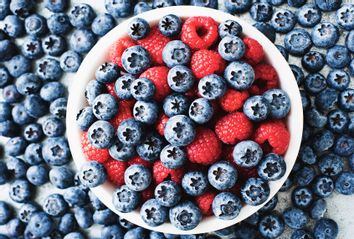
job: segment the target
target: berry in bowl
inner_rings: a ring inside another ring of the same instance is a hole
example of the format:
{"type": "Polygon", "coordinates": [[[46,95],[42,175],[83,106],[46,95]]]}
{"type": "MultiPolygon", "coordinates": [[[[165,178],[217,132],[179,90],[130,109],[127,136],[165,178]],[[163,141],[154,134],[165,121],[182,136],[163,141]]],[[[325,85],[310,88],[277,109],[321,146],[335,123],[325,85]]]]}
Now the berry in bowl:
{"type": "Polygon", "coordinates": [[[299,149],[302,133],[302,113],[301,100],[295,79],[288,64],[272,43],[254,28],[236,17],[212,9],[193,7],[173,7],[149,11],[122,23],[101,39],[84,60],[76,76],[76,80],[70,90],[67,119],[69,144],[83,184],[91,189],[104,204],[122,217],[140,226],[160,232],[176,234],[198,234],[222,229],[243,220],[254,213],[270,200],[284,183],[294,164],[299,149]]]}

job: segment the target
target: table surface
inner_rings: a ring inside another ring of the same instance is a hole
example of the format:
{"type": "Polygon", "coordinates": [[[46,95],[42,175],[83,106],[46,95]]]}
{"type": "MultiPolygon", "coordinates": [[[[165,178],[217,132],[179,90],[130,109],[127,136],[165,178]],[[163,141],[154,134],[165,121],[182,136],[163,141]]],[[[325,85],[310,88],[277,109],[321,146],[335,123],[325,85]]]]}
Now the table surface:
{"type": "MultiPolygon", "coordinates": [[[[354,232],[354,217],[352,213],[354,212],[354,196],[344,196],[334,192],[330,197],[326,199],[328,209],[325,216],[333,219],[339,224],[339,232],[338,239],[346,239],[353,238],[354,232]]],[[[61,190],[55,188],[48,183],[38,189],[36,201],[40,204],[42,203],[47,195],[56,192],[61,192],[61,190]]],[[[79,3],[86,3],[91,5],[95,9],[97,13],[101,13],[105,12],[103,0],[71,0],[72,4],[79,3]]],[[[276,209],[280,212],[291,205],[291,201],[289,193],[286,192],[282,193],[278,193],[279,201],[276,209]]],[[[0,186],[0,200],[8,201],[17,208],[22,204],[15,203],[11,201],[8,195],[8,184],[0,186]]],[[[95,225],[87,231],[90,238],[96,238],[100,237],[100,230],[101,226],[95,225]]],[[[69,94],[70,92],[70,82],[75,80],[74,74],[66,74],[63,78],[62,82],[69,87],[69,94]]],[[[332,13],[322,13],[322,21],[336,22],[332,13]]],[[[288,63],[297,65],[301,67],[300,58],[289,56],[288,63]]],[[[47,17],[51,13],[42,7],[42,4],[38,4],[40,13],[47,17]]],[[[248,21],[253,24],[254,22],[247,13],[237,16],[248,21]]],[[[283,44],[284,35],[277,34],[277,36],[275,44],[283,44]]],[[[286,230],[284,234],[278,238],[282,239],[288,239],[289,237],[290,230],[286,230]]],[[[337,44],[344,44],[345,35],[341,34],[341,38],[337,44]]],[[[329,69],[326,65],[321,73],[326,76],[329,69]]],[[[295,11],[296,10],[286,5],[282,5],[281,8],[288,8],[295,11]]],[[[0,226],[0,233],[5,230],[4,226],[0,226]]],[[[222,3],[220,3],[219,9],[223,10],[224,8],[222,3]]],[[[320,52],[325,53],[322,49],[315,49],[320,52]]],[[[350,84],[354,85],[354,80],[352,79],[350,84]]],[[[1,142],[6,142],[5,139],[0,139],[1,142]]],[[[121,21],[125,19],[120,19],[117,24],[121,21]]],[[[72,167],[75,168],[75,167],[72,162],[72,167]]]]}

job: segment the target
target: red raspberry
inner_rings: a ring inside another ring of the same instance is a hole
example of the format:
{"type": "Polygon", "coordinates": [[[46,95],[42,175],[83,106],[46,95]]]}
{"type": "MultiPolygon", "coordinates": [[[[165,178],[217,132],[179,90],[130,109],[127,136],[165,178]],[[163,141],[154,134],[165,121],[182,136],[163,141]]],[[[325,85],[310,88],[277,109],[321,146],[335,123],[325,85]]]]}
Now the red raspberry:
{"type": "Polygon", "coordinates": [[[215,131],[218,136],[220,140],[226,144],[234,144],[241,140],[244,140],[250,137],[252,133],[253,127],[252,123],[251,122],[243,113],[239,112],[235,112],[224,116],[217,122],[215,127],[215,131]]]}
{"type": "Polygon", "coordinates": [[[192,101],[196,98],[200,98],[200,95],[199,94],[197,85],[196,84],[193,88],[186,92],[185,91],[185,96],[191,100],[192,101]]]}
{"type": "Polygon", "coordinates": [[[202,16],[197,17],[192,17],[186,20],[182,27],[181,40],[185,43],[191,48],[195,50],[203,49],[207,49],[214,44],[218,37],[218,25],[213,18],[202,16]]]}
{"type": "Polygon", "coordinates": [[[145,160],[138,156],[136,156],[132,158],[127,162],[129,166],[134,165],[142,165],[146,167],[146,168],[150,168],[152,167],[152,163],[145,160]]]}
{"type": "Polygon", "coordinates": [[[212,203],[216,195],[216,193],[212,191],[209,191],[201,195],[196,197],[195,200],[197,205],[200,209],[202,213],[204,216],[208,216],[212,215],[212,203]]]}
{"type": "Polygon", "coordinates": [[[222,155],[225,160],[226,158],[226,160],[234,165],[236,165],[233,158],[233,152],[234,146],[226,145],[225,146],[224,144],[223,151],[222,155]]]}
{"type": "Polygon", "coordinates": [[[146,78],[150,80],[154,83],[156,89],[155,92],[154,99],[157,101],[161,101],[167,96],[170,94],[171,90],[169,86],[167,81],[167,77],[169,70],[170,69],[164,66],[157,66],[159,67],[154,67],[150,68],[141,74],[140,77],[142,77],[146,78]]]}
{"type": "Polygon", "coordinates": [[[125,37],[118,40],[114,43],[110,50],[110,60],[119,66],[122,67],[121,57],[125,49],[126,50],[128,48],[133,46],[136,45],[134,41],[130,38],[129,37],[125,37]]]}
{"type": "MultiPolygon", "coordinates": [[[[259,144],[265,147],[270,146],[271,151],[274,153],[281,155],[285,154],[287,150],[289,144],[290,138],[290,134],[287,129],[284,123],[280,120],[274,120],[272,121],[265,122],[261,124],[260,124],[256,130],[254,137],[255,141],[259,144]]],[[[266,148],[265,151],[267,151],[266,148]]]]}
{"type": "Polygon", "coordinates": [[[192,56],[191,61],[191,69],[195,76],[199,79],[203,78],[205,76],[215,73],[221,73],[224,71],[225,67],[225,62],[222,58],[216,51],[208,50],[200,50],[195,52],[192,56]]]}
{"type": "Polygon", "coordinates": [[[118,112],[114,118],[110,120],[110,122],[113,126],[116,130],[117,129],[121,122],[127,119],[133,118],[132,110],[135,102],[132,100],[123,100],[118,102],[118,112]]]}
{"type": "Polygon", "coordinates": [[[237,91],[232,89],[228,89],[224,95],[220,98],[220,104],[223,110],[227,112],[231,112],[236,111],[242,108],[244,103],[247,99],[249,96],[248,92],[246,91],[237,91]]]}
{"type": "Polygon", "coordinates": [[[187,156],[190,162],[195,163],[206,165],[211,165],[219,159],[221,155],[221,143],[213,131],[207,128],[197,128],[196,136],[193,142],[189,144],[186,148],[187,156]]]}
{"type": "Polygon", "coordinates": [[[265,54],[262,46],[259,42],[251,38],[247,37],[246,36],[243,40],[245,44],[246,49],[245,51],[244,58],[246,61],[247,62],[252,65],[255,65],[259,63],[263,60],[265,54]]]}
{"type": "Polygon", "coordinates": [[[154,197],[154,191],[155,187],[152,183],[149,187],[141,192],[141,201],[142,203],[154,197]]]}
{"type": "Polygon", "coordinates": [[[108,180],[117,186],[121,186],[121,185],[125,184],[124,177],[124,173],[127,168],[127,163],[125,162],[120,161],[111,159],[104,164],[105,169],[106,169],[108,180]]]}
{"type": "Polygon", "coordinates": [[[184,174],[184,170],[183,168],[173,169],[169,169],[162,165],[161,161],[156,161],[153,166],[153,178],[156,184],[158,184],[166,180],[171,180],[179,184],[180,184],[181,181],[184,174]]]}
{"type": "Polygon", "coordinates": [[[167,122],[169,118],[169,117],[162,113],[158,118],[156,124],[156,126],[155,126],[158,133],[162,136],[164,136],[164,129],[167,122]]]}
{"type": "Polygon", "coordinates": [[[162,52],[167,43],[171,40],[169,38],[165,36],[159,31],[158,27],[152,27],[150,32],[148,36],[141,40],[137,40],[138,44],[142,46],[150,53],[151,59],[154,65],[162,65],[164,64],[162,56],[162,52]]]}
{"type": "Polygon", "coordinates": [[[245,183],[242,181],[237,181],[237,183],[230,189],[224,191],[230,192],[234,194],[239,197],[241,197],[241,192],[240,194],[241,186],[245,183]]]}
{"type": "Polygon", "coordinates": [[[88,139],[87,132],[84,132],[81,136],[81,145],[83,152],[86,157],[86,159],[91,160],[98,161],[96,162],[102,163],[106,162],[110,157],[108,149],[100,149],[93,147],[90,143],[88,139]]]}
{"type": "Polygon", "coordinates": [[[255,95],[259,95],[270,89],[278,87],[279,83],[279,80],[278,75],[275,69],[271,65],[267,64],[259,64],[254,67],[255,75],[255,81],[251,87],[250,92],[255,95]]]}
{"type": "Polygon", "coordinates": [[[117,99],[118,99],[118,96],[116,94],[115,89],[114,91],[115,82],[113,82],[105,84],[106,90],[106,91],[117,99]]]}

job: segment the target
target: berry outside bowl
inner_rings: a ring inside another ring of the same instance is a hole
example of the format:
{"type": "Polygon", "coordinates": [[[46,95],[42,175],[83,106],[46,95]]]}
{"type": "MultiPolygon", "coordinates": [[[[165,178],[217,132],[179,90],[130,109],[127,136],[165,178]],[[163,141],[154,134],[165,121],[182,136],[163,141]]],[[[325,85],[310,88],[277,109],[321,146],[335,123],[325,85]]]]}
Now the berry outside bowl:
{"type": "MultiPolygon", "coordinates": [[[[222,220],[212,216],[204,218],[196,228],[188,231],[183,231],[176,228],[169,222],[157,227],[151,227],[146,225],[141,218],[138,210],[128,213],[122,213],[117,211],[114,207],[112,201],[112,197],[115,187],[108,182],[91,190],[110,209],[123,218],[137,225],[148,229],[165,233],[176,234],[196,234],[205,233],[222,229],[235,224],[245,219],[257,211],[276,194],[291,172],[297,156],[301,142],[303,123],[303,114],[300,93],[293,74],[288,64],[272,42],[271,42],[260,32],[248,23],[232,15],[217,10],[206,8],[186,6],[178,6],[158,9],[146,12],[138,16],[146,20],[152,25],[157,24],[160,18],[168,14],[174,14],[182,18],[186,18],[194,16],[208,16],[212,17],[219,23],[229,19],[238,21],[243,28],[243,35],[252,37],[257,40],[263,47],[265,51],[267,60],[276,70],[279,76],[281,88],[287,92],[291,101],[291,111],[287,119],[287,124],[291,135],[289,147],[284,157],[287,167],[286,173],[280,180],[269,182],[271,192],[268,200],[260,206],[253,206],[245,205],[241,210],[240,214],[234,220],[222,220]]],[[[94,78],[95,70],[103,63],[108,60],[108,54],[110,46],[118,39],[127,35],[127,27],[130,19],[121,23],[102,38],[98,42],[87,55],[74,78],[70,91],[67,110],[67,134],[72,155],[78,169],[87,161],[82,151],[80,141],[81,131],[76,123],[76,118],[77,112],[87,104],[84,95],[85,88],[87,83],[94,78]]]]}

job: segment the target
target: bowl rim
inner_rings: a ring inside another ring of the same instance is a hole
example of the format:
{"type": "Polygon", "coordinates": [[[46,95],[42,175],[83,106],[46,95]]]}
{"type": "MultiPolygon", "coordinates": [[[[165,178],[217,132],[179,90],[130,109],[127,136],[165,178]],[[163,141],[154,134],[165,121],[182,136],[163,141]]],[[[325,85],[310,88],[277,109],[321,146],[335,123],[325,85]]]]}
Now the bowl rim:
{"type": "Polygon", "coordinates": [[[239,214],[234,220],[222,220],[212,216],[204,218],[196,228],[186,231],[178,229],[169,222],[156,227],[151,227],[144,223],[138,210],[128,213],[122,213],[117,211],[114,207],[112,201],[112,195],[115,187],[107,182],[90,190],[110,209],[121,217],[137,225],[147,229],[164,233],[175,234],[199,234],[219,230],[233,225],[245,219],[255,213],[271,199],[279,190],[289,175],[295,163],[301,142],[303,123],[303,115],[300,92],[293,74],[289,65],[273,43],[254,27],[245,21],[228,13],[213,9],[193,6],[176,6],[157,9],[142,13],[126,20],[120,23],[96,43],[96,44],[86,56],[77,72],[69,89],[69,96],[68,100],[66,121],[67,129],[67,136],[74,163],[79,170],[87,160],[82,152],[80,140],[82,132],[76,124],[76,116],[80,109],[87,105],[84,95],[85,88],[88,81],[94,79],[96,69],[108,59],[108,51],[111,45],[118,39],[127,35],[126,29],[132,18],[140,17],[145,19],[151,24],[156,24],[162,16],[169,14],[174,14],[180,17],[185,18],[196,16],[209,16],[219,23],[226,20],[235,20],[242,26],[244,35],[251,37],[258,41],[264,49],[267,60],[276,70],[280,80],[281,88],[287,92],[291,101],[291,110],[287,119],[287,125],[291,135],[288,149],[284,157],[287,167],[285,175],[280,179],[276,181],[269,182],[269,186],[271,191],[268,200],[259,206],[254,206],[244,205],[239,214]]]}

